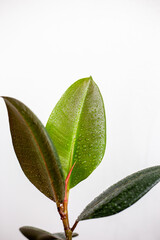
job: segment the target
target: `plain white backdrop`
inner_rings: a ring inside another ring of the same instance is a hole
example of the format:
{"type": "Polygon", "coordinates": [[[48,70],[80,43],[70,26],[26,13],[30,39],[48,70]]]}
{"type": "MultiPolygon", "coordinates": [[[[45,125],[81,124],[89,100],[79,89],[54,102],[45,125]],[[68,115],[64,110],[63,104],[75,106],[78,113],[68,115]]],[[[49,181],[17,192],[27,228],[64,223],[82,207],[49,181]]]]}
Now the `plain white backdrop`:
{"type": "MultiPolygon", "coordinates": [[[[156,0],[77,0],[48,0],[44,1],[40,0],[0,0],[0,95],[14,97],[26,103],[45,125],[54,106],[64,92],[74,81],[91,75],[101,90],[105,103],[107,119],[107,147],[105,156],[101,164],[90,177],[71,190],[69,210],[72,224],[77,216],[90,201],[109,186],[124,177],[140,169],[160,164],[160,1],[156,0]]],[[[62,231],[62,226],[54,203],[41,194],[28,180],[24,175],[15,156],[11,140],[6,109],[4,103],[0,99],[0,239],[7,240],[24,240],[17,228],[26,225],[34,226],[53,232],[62,231]]],[[[156,185],[150,192],[134,205],[128,209],[116,215],[106,218],[81,222],[75,230],[81,235],[76,239],[87,240],[105,239],[114,240],[160,240],[160,223],[160,185],[156,185]]]]}

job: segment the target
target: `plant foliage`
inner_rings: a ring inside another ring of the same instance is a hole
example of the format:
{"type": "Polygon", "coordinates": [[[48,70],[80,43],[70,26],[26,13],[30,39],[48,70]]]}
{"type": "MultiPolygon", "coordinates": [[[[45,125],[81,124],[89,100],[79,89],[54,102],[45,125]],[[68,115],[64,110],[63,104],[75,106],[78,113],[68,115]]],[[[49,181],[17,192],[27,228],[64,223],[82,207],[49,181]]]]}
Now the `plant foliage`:
{"type": "Polygon", "coordinates": [[[74,163],[76,163],[72,172],[69,183],[68,187],[71,188],[90,175],[94,169],[98,166],[102,159],[105,151],[106,141],[106,126],[105,113],[103,101],[101,94],[97,86],[91,77],[80,80],[71,85],[63,95],[53,110],[51,114],[47,123],[46,128],[57,150],[61,163],[64,175],[66,178],[74,163]]]}
{"type": "Polygon", "coordinates": [[[160,181],[160,166],[155,166],[157,167],[151,167],[135,173],[125,178],[112,186],[105,191],[91,202],[84,210],[80,215],[78,218],[78,221],[95,218],[99,218],[108,216],[113,215],[122,211],[127,208],[133,204],[137,201],[144,195],[154,186],[160,181]]]}
{"type": "Polygon", "coordinates": [[[45,195],[52,200],[56,202],[57,208],[64,226],[64,233],[50,233],[40,229],[32,227],[21,227],[20,230],[23,235],[31,240],[49,240],[51,239],[70,240],[78,235],[74,231],[79,221],[96,218],[106,217],[120,212],[129,207],[137,201],[151,189],[156,184],[160,181],[160,166],[148,168],[135,173],[127,177],[110,187],[91,202],[86,207],[79,216],[71,228],[69,224],[68,209],[68,202],[69,190],[90,175],[100,163],[105,153],[106,141],[106,122],[104,104],[100,91],[98,87],[91,77],[77,81],[68,88],[54,108],[47,122],[46,129],[43,125],[31,110],[20,101],[9,97],[3,97],[8,111],[9,122],[13,145],[18,160],[23,171],[29,180],[45,195]]]}
{"type": "Polygon", "coordinates": [[[14,148],[16,154],[20,164],[25,174],[34,185],[43,193],[48,197],[53,200],[62,202],[64,198],[64,179],[59,159],[54,146],[47,132],[42,124],[38,118],[34,115],[32,111],[21,102],[15,99],[7,97],[3,97],[4,100],[7,107],[9,119],[11,135],[14,148]]]}

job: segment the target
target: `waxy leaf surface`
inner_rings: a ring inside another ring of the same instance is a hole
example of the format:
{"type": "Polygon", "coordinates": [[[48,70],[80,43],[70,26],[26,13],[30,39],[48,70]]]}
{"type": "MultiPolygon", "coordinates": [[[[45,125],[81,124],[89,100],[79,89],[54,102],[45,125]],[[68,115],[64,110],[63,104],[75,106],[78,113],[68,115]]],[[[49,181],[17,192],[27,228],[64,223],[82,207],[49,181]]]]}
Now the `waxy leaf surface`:
{"type": "MultiPolygon", "coordinates": [[[[66,238],[64,233],[55,233],[53,234],[38,228],[33,227],[29,226],[23,226],[25,227],[21,227],[20,230],[23,235],[30,240],[50,240],[54,239],[65,240],[66,238]]],[[[75,237],[79,235],[77,233],[73,233],[72,237],[75,237]]]]}
{"type": "Polygon", "coordinates": [[[98,166],[102,159],[105,151],[106,141],[106,123],[104,105],[102,97],[99,89],[91,77],[83,79],[77,81],[72,85],[68,88],[59,101],[51,114],[47,123],[46,128],[57,150],[61,163],[65,178],[66,178],[70,170],[74,163],[75,163],[70,179],[69,186],[67,187],[71,188],[89,176],[96,167],[98,166]]]}
{"type": "Polygon", "coordinates": [[[59,160],[58,156],[51,140],[47,132],[42,124],[39,119],[35,116],[33,112],[21,102],[15,99],[7,97],[3,97],[7,107],[9,119],[11,135],[14,148],[16,154],[20,164],[25,174],[32,183],[43,193],[49,198],[58,202],[62,202],[64,198],[64,179],[63,174],[59,160]]]}
{"type": "Polygon", "coordinates": [[[125,178],[119,182],[109,188],[91,202],[84,210],[79,216],[77,221],[85,220],[88,219],[99,218],[108,216],[113,215],[122,211],[127,208],[133,204],[143,196],[154,186],[160,181],[160,166],[158,166],[154,167],[148,168],[133,174],[125,178]]]}

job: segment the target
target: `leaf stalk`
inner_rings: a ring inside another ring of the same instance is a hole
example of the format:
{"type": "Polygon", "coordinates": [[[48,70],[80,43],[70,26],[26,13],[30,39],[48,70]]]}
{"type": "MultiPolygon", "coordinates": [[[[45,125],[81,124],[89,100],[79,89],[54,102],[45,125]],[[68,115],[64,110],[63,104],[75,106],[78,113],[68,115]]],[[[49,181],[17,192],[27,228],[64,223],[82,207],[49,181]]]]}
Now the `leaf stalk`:
{"type": "Polygon", "coordinates": [[[72,231],[72,233],[75,229],[79,221],[77,219],[71,229],[72,231]]]}

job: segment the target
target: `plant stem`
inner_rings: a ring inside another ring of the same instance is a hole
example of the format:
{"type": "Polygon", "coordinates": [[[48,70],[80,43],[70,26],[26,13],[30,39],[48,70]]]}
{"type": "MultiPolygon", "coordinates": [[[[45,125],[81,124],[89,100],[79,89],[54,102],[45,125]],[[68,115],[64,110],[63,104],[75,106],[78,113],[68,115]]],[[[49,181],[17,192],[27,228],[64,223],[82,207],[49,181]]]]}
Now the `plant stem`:
{"type": "Polygon", "coordinates": [[[72,231],[69,225],[69,223],[68,216],[65,216],[67,217],[62,220],[63,222],[64,229],[66,237],[67,240],[72,240],[72,231]]]}
{"type": "Polygon", "coordinates": [[[66,240],[72,240],[72,232],[73,232],[71,228],[70,229],[68,214],[68,201],[69,193],[68,184],[71,174],[76,162],[75,162],[69,172],[65,181],[65,194],[63,203],[59,204],[57,204],[58,211],[61,217],[61,219],[63,223],[65,233],[66,237],[66,240]]]}
{"type": "Polygon", "coordinates": [[[66,237],[66,240],[72,240],[72,231],[69,224],[68,211],[68,199],[69,198],[65,199],[63,203],[58,206],[58,211],[61,217],[61,219],[63,223],[65,233],[66,237]]]}
{"type": "Polygon", "coordinates": [[[64,205],[63,203],[64,209],[64,211],[65,217],[63,221],[62,219],[63,223],[66,236],[66,238],[67,240],[71,240],[72,238],[72,232],[69,224],[68,211],[68,200],[69,192],[67,189],[66,194],[66,198],[64,200],[64,205]]]}

